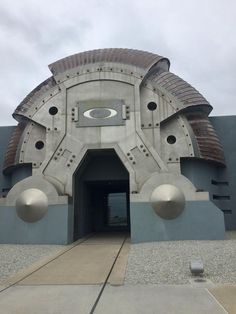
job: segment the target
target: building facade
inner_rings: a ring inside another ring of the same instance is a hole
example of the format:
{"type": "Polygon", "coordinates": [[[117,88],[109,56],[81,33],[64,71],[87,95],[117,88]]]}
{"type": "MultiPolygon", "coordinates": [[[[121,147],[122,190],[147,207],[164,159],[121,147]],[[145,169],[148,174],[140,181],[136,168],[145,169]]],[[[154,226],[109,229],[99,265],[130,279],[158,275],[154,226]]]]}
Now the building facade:
{"type": "Polygon", "coordinates": [[[179,77],[169,71],[170,63],[168,59],[152,53],[129,49],[100,49],[76,54],[55,62],[48,66],[53,75],[37,87],[19,104],[12,116],[18,121],[18,126],[0,127],[0,197],[0,243],[49,243],[66,244],[93,232],[122,231],[130,232],[132,242],[191,239],[224,239],[225,229],[236,229],[236,217],[234,188],[236,176],[234,138],[234,130],[236,123],[236,117],[208,117],[212,109],[208,101],[194,88],[179,77]]]}

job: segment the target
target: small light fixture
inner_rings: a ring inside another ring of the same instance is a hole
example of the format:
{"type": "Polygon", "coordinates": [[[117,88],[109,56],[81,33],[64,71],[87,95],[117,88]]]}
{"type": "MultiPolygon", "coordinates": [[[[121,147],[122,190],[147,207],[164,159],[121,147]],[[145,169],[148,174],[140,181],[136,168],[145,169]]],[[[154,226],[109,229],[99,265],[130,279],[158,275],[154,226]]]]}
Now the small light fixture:
{"type": "Polygon", "coordinates": [[[190,261],[190,270],[192,274],[192,275],[197,276],[202,276],[204,272],[204,268],[203,263],[201,260],[196,260],[194,261],[190,261]]]}

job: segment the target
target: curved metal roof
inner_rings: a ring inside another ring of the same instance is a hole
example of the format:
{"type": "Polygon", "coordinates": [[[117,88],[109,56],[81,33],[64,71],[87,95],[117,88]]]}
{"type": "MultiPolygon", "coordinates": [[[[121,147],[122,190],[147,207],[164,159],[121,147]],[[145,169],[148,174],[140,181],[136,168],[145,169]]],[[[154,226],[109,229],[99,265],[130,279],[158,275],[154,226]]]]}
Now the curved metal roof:
{"type": "Polygon", "coordinates": [[[214,161],[220,163],[224,165],[225,163],[224,152],[222,146],[216,133],[214,128],[208,118],[206,114],[202,112],[195,112],[187,114],[187,118],[192,128],[197,141],[198,146],[201,158],[208,160],[214,161]]]}
{"type": "MultiPolygon", "coordinates": [[[[169,60],[153,53],[131,49],[112,48],[110,49],[99,49],[75,54],[52,63],[49,67],[54,76],[75,68],[82,67],[90,64],[101,63],[116,63],[130,65],[144,70],[144,82],[147,78],[152,84],[165,90],[183,104],[184,108],[192,108],[192,115],[188,116],[188,120],[196,137],[200,154],[202,158],[219,162],[224,165],[224,156],[222,148],[212,126],[207,117],[212,108],[208,101],[193,87],[182,79],[169,71],[169,60]],[[201,111],[201,115],[195,113],[201,111]],[[201,134],[198,133],[201,128],[201,134]]],[[[16,109],[13,115],[16,119],[18,115],[24,115],[37,99],[41,97],[46,92],[57,85],[57,83],[53,76],[43,82],[32,91],[20,104],[16,109]]],[[[9,165],[14,164],[14,159],[17,151],[15,148],[23,131],[23,125],[20,123],[13,134],[9,146],[5,163],[7,169],[9,165]]],[[[20,117],[19,121],[23,120],[20,117]]]]}
{"type": "Polygon", "coordinates": [[[209,106],[210,112],[212,108],[208,101],[193,87],[188,83],[181,78],[174,74],[170,72],[167,72],[163,71],[162,73],[158,73],[158,75],[153,75],[149,78],[157,87],[161,87],[167,91],[176,98],[182,103],[184,107],[187,107],[197,105],[204,105],[209,106]]]}
{"type": "Polygon", "coordinates": [[[14,119],[18,113],[21,114],[27,111],[30,106],[33,105],[34,101],[39,97],[49,90],[53,87],[57,85],[57,84],[53,77],[51,77],[47,79],[40,84],[27,95],[19,105],[18,105],[13,114],[14,119]]]}
{"type": "Polygon", "coordinates": [[[54,75],[56,75],[77,67],[84,66],[88,64],[104,62],[112,62],[130,65],[138,67],[147,70],[149,69],[160,60],[166,60],[169,65],[169,60],[159,55],[144,51],[132,49],[116,48],[111,48],[107,49],[101,49],[93,50],[75,54],[59,60],[49,65],[49,68],[54,75]]]}

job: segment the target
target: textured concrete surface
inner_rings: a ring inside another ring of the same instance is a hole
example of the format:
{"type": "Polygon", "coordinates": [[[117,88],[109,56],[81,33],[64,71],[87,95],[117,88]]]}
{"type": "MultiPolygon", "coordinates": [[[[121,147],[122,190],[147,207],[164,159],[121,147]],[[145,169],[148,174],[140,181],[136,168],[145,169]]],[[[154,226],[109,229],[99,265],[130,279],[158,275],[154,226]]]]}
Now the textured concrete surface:
{"type": "Polygon", "coordinates": [[[221,303],[228,312],[229,313],[235,314],[236,312],[236,285],[220,285],[222,286],[217,286],[213,288],[209,289],[209,292],[216,298],[219,303],[221,303]]]}
{"type": "MultiPolygon", "coordinates": [[[[40,269],[29,267],[29,274],[33,272],[31,276],[0,292],[0,313],[9,314],[67,314],[76,313],[85,314],[90,313],[102,288],[102,285],[110,271],[113,263],[126,235],[115,234],[109,236],[102,234],[90,238],[76,246],[67,246],[67,251],[62,252],[51,261],[47,260],[45,266],[38,264],[40,269]],[[97,284],[91,285],[95,280],[97,284]]],[[[181,314],[236,313],[235,305],[236,285],[214,285],[211,281],[174,285],[152,284],[148,282],[141,284],[123,284],[130,245],[128,239],[124,244],[117,259],[94,313],[111,314],[157,314],[181,314]]],[[[140,272],[147,270],[147,261],[141,260],[143,268],[140,272]]],[[[171,260],[164,257],[163,264],[169,264],[171,260]]],[[[144,249],[138,258],[146,254],[144,249]]],[[[151,257],[155,263],[156,254],[151,257]]],[[[172,257],[174,263],[178,261],[172,257]]],[[[26,269],[23,276],[27,276],[26,269]]],[[[7,286],[0,286],[0,288],[7,288],[7,286]]],[[[168,255],[171,251],[166,249],[168,255]]],[[[150,277],[156,275],[149,273],[150,277]]],[[[227,243],[229,241],[219,241],[227,243]]]]}
{"type": "Polygon", "coordinates": [[[103,236],[98,236],[98,238],[90,238],[85,242],[78,246],[76,246],[69,251],[59,257],[46,265],[19,283],[22,285],[65,284],[65,285],[76,284],[99,284],[104,283],[120,248],[126,236],[119,235],[121,236],[116,235],[113,237],[108,238],[103,236]]]}
{"type": "Polygon", "coordinates": [[[126,270],[128,259],[128,257],[130,249],[130,245],[129,241],[127,241],[122,248],[116,262],[112,271],[109,277],[108,282],[112,285],[121,285],[124,283],[126,270]]]}
{"type": "Polygon", "coordinates": [[[42,261],[46,258],[52,258],[62,250],[66,246],[46,245],[12,245],[0,244],[0,285],[4,281],[9,277],[26,268],[37,262],[42,261]]]}
{"type": "Polygon", "coordinates": [[[41,285],[43,286],[18,286],[12,287],[0,294],[0,312],[4,314],[70,314],[74,313],[85,314],[89,313],[94,303],[101,288],[100,286],[92,286],[86,285],[82,286],[74,285],[67,286],[65,285],[47,286],[41,285]]]}
{"type": "Polygon", "coordinates": [[[207,314],[211,313],[218,314],[223,314],[227,313],[217,301],[210,295],[206,289],[200,288],[194,288],[183,286],[144,285],[129,285],[118,287],[106,286],[101,298],[96,309],[95,313],[100,314],[108,313],[111,314],[157,314],[173,314],[207,314]]]}
{"type": "Polygon", "coordinates": [[[209,280],[216,284],[229,283],[236,284],[236,242],[233,231],[227,236],[232,238],[228,240],[218,241],[170,241],[134,244],[131,247],[126,274],[126,283],[131,284],[188,284],[192,277],[189,268],[190,261],[199,259],[203,261],[204,269],[204,278],[209,280]]]}

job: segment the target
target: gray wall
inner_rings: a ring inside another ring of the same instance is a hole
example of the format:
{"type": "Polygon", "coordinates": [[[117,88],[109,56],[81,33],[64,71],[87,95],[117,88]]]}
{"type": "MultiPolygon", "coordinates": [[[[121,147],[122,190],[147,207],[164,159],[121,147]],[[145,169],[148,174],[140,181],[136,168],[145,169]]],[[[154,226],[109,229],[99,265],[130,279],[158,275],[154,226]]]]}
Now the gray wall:
{"type": "Polygon", "coordinates": [[[163,219],[156,215],[150,204],[151,203],[138,202],[130,204],[131,228],[131,241],[134,243],[156,241],[181,240],[217,240],[224,239],[225,231],[223,214],[220,209],[215,206],[211,201],[188,201],[182,214],[175,219],[169,220],[163,219]]]}
{"type": "Polygon", "coordinates": [[[50,205],[47,213],[42,219],[37,222],[33,223],[27,223],[23,221],[17,216],[15,208],[8,206],[0,205],[0,243],[31,244],[66,244],[72,242],[73,222],[73,207],[69,205],[65,204],[59,204],[55,205],[50,205]]]}
{"type": "Polygon", "coordinates": [[[228,194],[231,198],[227,201],[225,201],[225,210],[227,207],[229,211],[232,211],[232,213],[225,214],[226,227],[230,230],[236,230],[236,146],[235,142],[236,138],[236,116],[222,116],[220,117],[210,117],[210,120],[214,127],[223,147],[225,155],[226,163],[227,166],[221,174],[223,179],[226,178],[229,184],[228,189],[228,194]]]}
{"type": "Polygon", "coordinates": [[[193,182],[197,189],[209,191],[211,200],[224,212],[225,224],[227,230],[236,230],[236,150],[235,140],[236,134],[236,116],[222,116],[220,117],[210,117],[210,120],[214,127],[223,147],[226,163],[226,167],[222,167],[214,163],[196,159],[181,159],[181,173],[193,182]]]}
{"type": "Polygon", "coordinates": [[[3,164],[5,156],[5,154],[11,135],[15,127],[16,126],[8,126],[4,127],[0,127],[0,197],[3,196],[5,196],[7,192],[7,190],[11,188],[11,176],[9,175],[7,176],[2,173],[3,164]]]}
{"type": "Polygon", "coordinates": [[[204,161],[206,160],[194,159],[181,159],[181,173],[185,176],[195,185],[198,190],[207,191],[209,192],[210,198],[213,203],[223,211],[224,215],[227,216],[229,212],[229,200],[226,198],[230,197],[229,185],[228,178],[226,174],[226,168],[220,166],[215,163],[204,161]]]}

